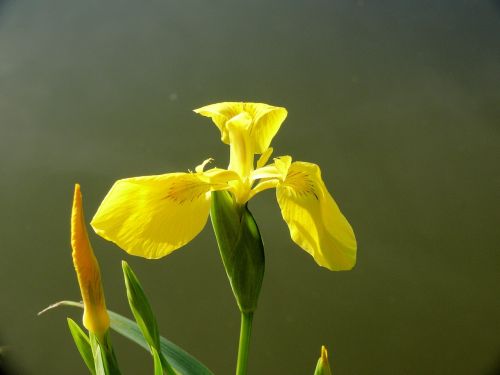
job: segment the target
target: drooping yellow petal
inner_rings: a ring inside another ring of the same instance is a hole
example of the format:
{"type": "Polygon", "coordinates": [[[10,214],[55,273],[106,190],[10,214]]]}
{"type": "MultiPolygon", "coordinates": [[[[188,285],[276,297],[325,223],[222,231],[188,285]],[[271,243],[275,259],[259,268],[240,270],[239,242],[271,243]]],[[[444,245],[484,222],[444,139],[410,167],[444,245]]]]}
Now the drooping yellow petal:
{"type": "Polygon", "coordinates": [[[72,255],[84,305],[83,325],[90,331],[100,336],[105,333],[109,326],[109,317],[106,308],[104,295],[102,287],[99,266],[89,241],[85,224],[80,187],[77,183],[75,186],[72,212],[71,223],[71,243],[73,251],[72,255]]]}
{"type": "Polygon", "coordinates": [[[325,187],[319,167],[315,164],[303,162],[295,162],[290,165],[285,181],[277,186],[277,198],[284,219],[288,225],[292,239],[302,248],[312,255],[318,264],[331,270],[349,270],[355,265],[357,244],[352,228],[325,187]]]}
{"type": "Polygon", "coordinates": [[[250,145],[252,154],[260,154],[266,151],[287,115],[286,109],[282,107],[276,107],[261,103],[223,102],[210,105],[194,110],[198,114],[211,118],[221,132],[221,139],[225,144],[230,144],[230,138],[226,124],[234,117],[242,113],[247,113],[252,118],[252,122],[249,128],[250,145]]]}
{"type": "Polygon", "coordinates": [[[281,156],[277,158],[274,159],[274,164],[280,176],[283,181],[285,180],[287,176],[291,166],[292,160],[291,156],[285,155],[287,156],[281,156]]]}
{"type": "Polygon", "coordinates": [[[195,173],[173,173],[161,175],[131,178],[117,181],[108,193],[95,215],[91,223],[96,233],[108,240],[114,242],[128,253],[150,259],[156,259],[165,256],[189,242],[202,230],[207,220],[210,208],[210,194],[211,184],[202,179],[202,175],[195,173]]]}

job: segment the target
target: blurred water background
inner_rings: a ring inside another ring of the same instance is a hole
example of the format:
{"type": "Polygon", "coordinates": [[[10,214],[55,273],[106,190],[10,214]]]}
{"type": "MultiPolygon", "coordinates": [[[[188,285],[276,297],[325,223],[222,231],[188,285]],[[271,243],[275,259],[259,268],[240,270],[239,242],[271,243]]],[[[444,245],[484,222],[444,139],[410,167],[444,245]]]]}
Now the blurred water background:
{"type": "MultiPolygon", "coordinates": [[[[208,121],[190,110],[217,101],[259,101],[287,107],[289,116],[273,143],[277,155],[290,154],[297,160],[317,162],[322,168],[324,179],[356,231],[359,244],[358,266],[351,272],[333,273],[316,266],[312,258],[292,243],[271,190],[250,203],[266,242],[267,269],[259,309],[256,315],[250,360],[250,374],[312,374],[322,343],[329,347],[335,374],[494,374],[500,367],[500,253],[499,249],[500,1],[419,1],[190,1],[2,0],[0,6],[0,347],[15,374],[86,374],[67,328],[65,316],[80,320],[80,312],[66,307],[39,317],[35,313],[54,301],[80,298],[70,256],[69,217],[74,182],[81,183],[89,221],[111,184],[118,178],[188,170],[212,156],[222,168],[228,163],[228,148],[219,141],[218,130],[208,121]]],[[[240,320],[209,225],[191,244],[159,262],[131,257],[92,233],[93,246],[101,263],[108,307],[129,317],[119,261],[126,258],[141,279],[156,312],[162,334],[191,352],[218,374],[233,374],[240,320]]],[[[144,374],[152,372],[149,354],[115,335],[113,339],[125,374],[144,374]]]]}

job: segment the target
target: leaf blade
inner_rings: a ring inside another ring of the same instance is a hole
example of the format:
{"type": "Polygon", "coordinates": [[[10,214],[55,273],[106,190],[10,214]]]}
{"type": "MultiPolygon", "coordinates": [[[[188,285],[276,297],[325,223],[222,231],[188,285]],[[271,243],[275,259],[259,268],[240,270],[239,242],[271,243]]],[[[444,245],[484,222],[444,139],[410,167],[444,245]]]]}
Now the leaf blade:
{"type": "MultiPolygon", "coordinates": [[[[176,371],[184,375],[214,375],[207,367],[193,356],[175,344],[164,337],[160,336],[160,344],[161,352],[169,361],[176,371]]],[[[108,310],[111,322],[111,327],[113,330],[141,346],[145,349],[149,351],[149,347],[143,337],[139,328],[135,322],[112,311],[108,310]]],[[[63,305],[83,308],[83,304],[78,302],[64,300],[53,304],[41,311],[38,315],[52,309],[63,305]]]]}
{"type": "MultiPolygon", "coordinates": [[[[164,337],[160,336],[160,346],[162,354],[167,358],[169,362],[176,370],[182,374],[199,375],[214,375],[207,367],[181,348],[164,337]]],[[[149,347],[147,343],[144,339],[140,330],[136,323],[118,314],[108,310],[111,322],[111,328],[125,337],[137,343],[145,349],[149,351],[149,347]]]]}
{"type": "Polygon", "coordinates": [[[70,318],[67,318],[68,326],[76,346],[81,356],[90,372],[95,375],[95,366],[91,347],[89,338],[76,322],[70,318]]]}

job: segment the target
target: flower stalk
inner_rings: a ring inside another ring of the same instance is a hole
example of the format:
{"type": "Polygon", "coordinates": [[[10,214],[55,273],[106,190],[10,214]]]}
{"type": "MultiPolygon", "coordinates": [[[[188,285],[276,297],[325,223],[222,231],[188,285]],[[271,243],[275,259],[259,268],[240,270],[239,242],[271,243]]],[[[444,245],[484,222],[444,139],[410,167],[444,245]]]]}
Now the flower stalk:
{"type": "Polygon", "coordinates": [[[245,313],[241,312],[241,320],[238,353],[236,371],[236,375],[246,375],[247,371],[251,334],[253,317],[253,313],[245,313]]]}

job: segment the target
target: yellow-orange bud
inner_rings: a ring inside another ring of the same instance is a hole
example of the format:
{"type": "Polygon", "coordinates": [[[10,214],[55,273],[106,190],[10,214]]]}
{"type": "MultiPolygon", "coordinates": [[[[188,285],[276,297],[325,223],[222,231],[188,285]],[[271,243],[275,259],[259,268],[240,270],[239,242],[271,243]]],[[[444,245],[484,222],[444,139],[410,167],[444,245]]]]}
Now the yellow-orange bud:
{"type": "Polygon", "coordinates": [[[99,337],[106,332],[109,327],[109,316],[106,309],[105,300],[101,281],[101,277],[98,263],[89,241],[85,224],[80,187],[77,183],[75,186],[71,222],[71,240],[73,261],[79,284],[84,305],[83,324],[87,330],[95,334],[99,337]]]}

